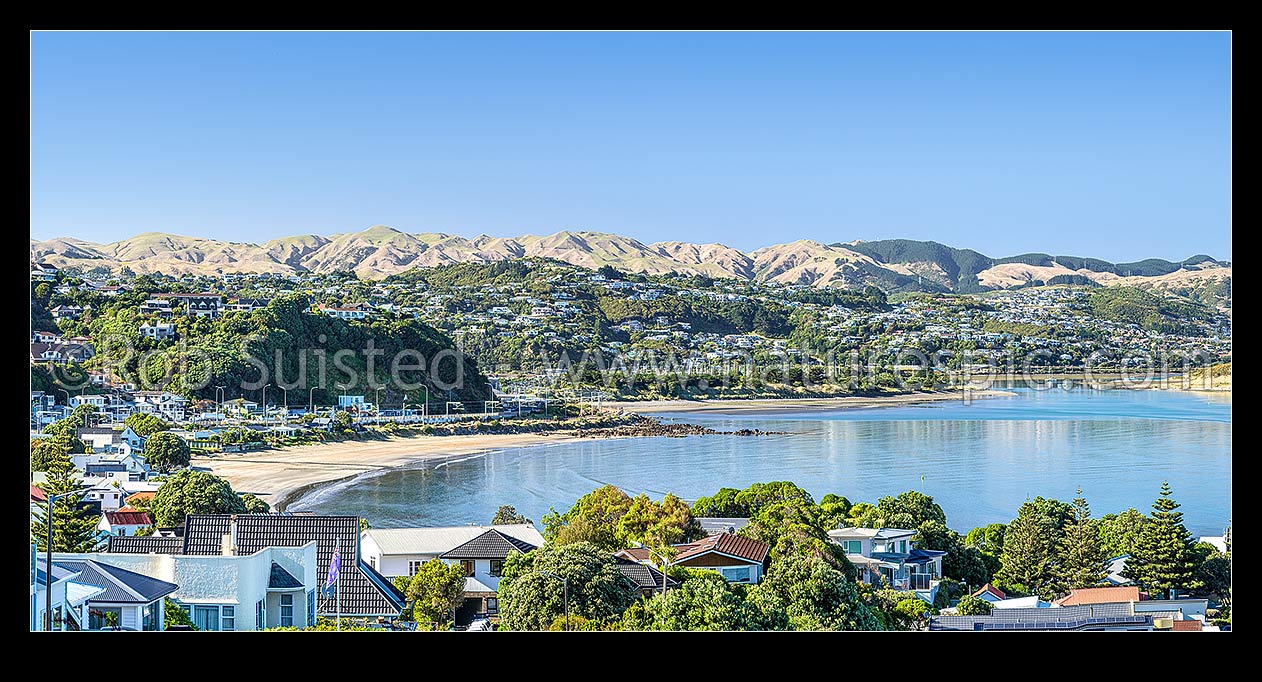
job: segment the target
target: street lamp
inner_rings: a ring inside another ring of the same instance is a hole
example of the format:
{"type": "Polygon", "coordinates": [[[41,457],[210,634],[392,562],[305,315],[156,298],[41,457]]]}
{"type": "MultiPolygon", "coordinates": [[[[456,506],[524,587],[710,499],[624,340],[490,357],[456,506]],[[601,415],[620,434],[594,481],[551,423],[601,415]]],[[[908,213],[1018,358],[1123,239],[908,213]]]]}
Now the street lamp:
{"type": "Polygon", "coordinates": [[[563,584],[563,601],[566,621],[565,630],[570,631],[570,619],[568,601],[568,579],[562,576],[557,575],[544,571],[539,571],[541,574],[552,578],[561,580],[563,584]]]}
{"type": "Polygon", "coordinates": [[[216,393],[217,411],[222,413],[223,409],[223,398],[226,398],[226,386],[221,385],[215,387],[216,393]],[[221,396],[221,391],[222,392],[222,399],[221,396]]]}
{"type": "Polygon", "coordinates": [[[45,572],[46,576],[45,587],[46,596],[45,631],[52,631],[52,574],[53,564],[52,560],[53,520],[54,505],[57,500],[74,495],[75,491],[61,494],[48,496],[48,508],[46,522],[47,527],[46,550],[46,561],[45,572]]]}
{"type": "Polygon", "coordinates": [[[315,387],[314,386],[309,389],[309,405],[308,412],[314,412],[313,405],[313,392],[315,387]]]}
{"type": "Polygon", "coordinates": [[[267,405],[266,400],[266,392],[269,385],[264,385],[262,392],[262,401],[263,421],[266,422],[268,413],[267,405]]]}
{"type": "Polygon", "coordinates": [[[642,543],[637,543],[641,549],[643,549],[650,554],[650,559],[655,555],[663,561],[662,573],[663,577],[662,584],[662,595],[665,597],[667,580],[667,570],[669,565],[669,561],[666,557],[650,548],[646,545],[642,543]]]}
{"type": "Polygon", "coordinates": [[[283,409],[282,416],[283,422],[287,423],[287,416],[288,412],[287,403],[287,388],[283,386],[278,386],[283,392],[283,409]]]}

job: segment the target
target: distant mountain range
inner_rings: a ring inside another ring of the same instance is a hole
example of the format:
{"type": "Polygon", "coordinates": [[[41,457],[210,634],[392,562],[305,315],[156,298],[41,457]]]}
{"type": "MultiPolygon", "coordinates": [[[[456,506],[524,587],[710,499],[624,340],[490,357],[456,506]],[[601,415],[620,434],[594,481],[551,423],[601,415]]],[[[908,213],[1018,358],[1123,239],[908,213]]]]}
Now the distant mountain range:
{"type": "Polygon", "coordinates": [[[647,244],[615,234],[586,231],[563,231],[550,235],[507,238],[480,236],[470,238],[438,233],[409,234],[380,224],[362,231],[325,236],[301,235],[252,244],[151,232],[108,244],[96,244],[68,237],[31,242],[31,260],[63,267],[122,269],[170,274],[283,273],[354,271],[362,277],[377,278],[415,268],[466,262],[487,262],[526,257],[546,257],[594,269],[607,264],[625,271],[653,274],[672,272],[816,286],[861,287],[873,284],[887,291],[913,290],[974,292],[1044,283],[1123,284],[1184,294],[1210,289],[1229,296],[1231,264],[1200,254],[1179,263],[1153,258],[1130,263],[1111,263],[1099,259],[1034,253],[995,259],[973,250],[952,248],[935,242],[907,240],[856,241],[828,244],[804,239],[745,252],[723,245],[672,241],[647,244]]]}

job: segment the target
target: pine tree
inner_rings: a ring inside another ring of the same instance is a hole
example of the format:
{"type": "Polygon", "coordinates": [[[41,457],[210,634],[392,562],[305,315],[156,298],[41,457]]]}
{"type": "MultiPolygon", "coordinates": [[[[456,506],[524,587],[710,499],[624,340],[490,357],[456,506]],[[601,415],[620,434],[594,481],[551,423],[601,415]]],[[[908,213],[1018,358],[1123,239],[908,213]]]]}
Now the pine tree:
{"type": "Polygon", "coordinates": [[[1153,511],[1136,546],[1134,555],[1128,560],[1125,575],[1149,591],[1159,591],[1170,597],[1173,590],[1197,588],[1200,583],[1195,579],[1196,561],[1191,535],[1182,522],[1182,512],[1177,511],[1180,506],[1171,496],[1171,490],[1167,482],[1163,482],[1159,498],[1153,503],[1153,511]]]}
{"type": "MultiPolygon", "coordinates": [[[[55,495],[71,494],[54,502],[52,524],[52,547],[54,552],[86,552],[95,550],[99,544],[97,526],[99,519],[84,502],[85,490],[80,489],[80,482],[74,475],[74,468],[68,455],[64,455],[51,461],[48,466],[46,482],[38,485],[50,498],[55,495]]],[[[30,529],[40,551],[46,551],[48,528],[48,502],[44,502],[36,513],[30,529]]]]}
{"type": "Polygon", "coordinates": [[[1094,587],[1108,576],[1107,559],[1101,545],[1098,521],[1090,517],[1090,511],[1087,501],[1083,498],[1081,488],[1077,488],[1077,497],[1073,501],[1069,522],[1066,526],[1060,545],[1060,575],[1064,584],[1070,589],[1094,587]]]}
{"type": "Polygon", "coordinates": [[[1047,600],[1060,592],[1060,582],[1055,563],[1055,554],[1057,531],[1051,519],[1034,502],[1026,502],[1020,507],[1017,518],[1007,526],[1004,536],[1004,544],[1000,559],[1003,566],[994,577],[995,584],[1006,591],[1027,594],[1035,594],[1047,600]]]}

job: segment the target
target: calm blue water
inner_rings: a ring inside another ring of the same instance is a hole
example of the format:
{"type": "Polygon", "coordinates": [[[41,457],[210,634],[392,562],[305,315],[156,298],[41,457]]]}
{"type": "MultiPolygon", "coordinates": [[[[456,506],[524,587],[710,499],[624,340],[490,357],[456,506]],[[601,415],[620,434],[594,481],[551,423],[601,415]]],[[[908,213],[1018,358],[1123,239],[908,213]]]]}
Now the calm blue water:
{"type": "Polygon", "coordinates": [[[1147,512],[1163,480],[1170,481],[1190,531],[1198,535],[1219,535],[1231,516],[1231,407],[1229,398],[1168,391],[1016,390],[1016,397],[904,407],[728,415],[677,413],[661,416],[724,430],[750,428],[791,432],[787,435],[760,437],[707,436],[600,440],[505,450],[425,467],[374,474],[319,490],[290,508],[364,515],[377,527],[487,523],[500,504],[511,504],[537,522],[551,505],[562,511],[587,492],[606,483],[658,497],[670,491],[688,500],[707,495],[724,486],[741,488],[758,481],[792,480],[819,498],[831,491],[861,502],[915,488],[933,496],[947,513],[949,526],[962,531],[984,523],[1010,521],[1023,500],[1039,495],[1069,500],[1080,485],[1097,516],[1132,506],[1147,512]]]}

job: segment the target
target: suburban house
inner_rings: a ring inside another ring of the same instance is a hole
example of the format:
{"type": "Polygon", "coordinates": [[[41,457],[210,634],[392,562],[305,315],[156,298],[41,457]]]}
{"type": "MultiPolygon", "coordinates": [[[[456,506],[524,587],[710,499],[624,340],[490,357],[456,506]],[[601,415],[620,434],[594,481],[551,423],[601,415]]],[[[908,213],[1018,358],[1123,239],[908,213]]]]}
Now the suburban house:
{"type": "MultiPolygon", "coordinates": [[[[615,555],[616,565],[617,570],[629,579],[634,586],[638,595],[648,597],[661,592],[663,588],[662,582],[664,574],[655,567],[620,556],[615,555]]],[[[675,589],[681,584],[678,580],[666,576],[666,589],[675,589]]]]}
{"type": "Polygon", "coordinates": [[[465,572],[465,601],[455,614],[456,625],[467,625],[478,615],[493,615],[498,613],[498,597],[497,592],[504,561],[514,553],[526,553],[541,546],[518,538],[500,530],[493,528],[439,555],[440,559],[449,564],[460,564],[465,572]]]}
{"type": "Polygon", "coordinates": [[[30,281],[41,282],[55,282],[58,274],[58,269],[51,265],[43,263],[33,263],[31,269],[30,281]]]}
{"type": "Polygon", "coordinates": [[[884,528],[879,529],[851,527],[827,531],[830,539],[843,547],[847,558],[855,566],[860,580],[873,584],[880,584],[883,580],[895,589],[914,591],[919,597],[932,604],[942,575],[942,558],[947,552],[936,550],[924,550],[916,548],[912,539],[916,531],[904,529],[884,528]]]}
{"type": "Polygon", "coordinates": [[[112,536],[130,536],[135,535],[137,531],[153,525],[153,520],[148,512],[131,510],[132,511],[104,511],[97,529],[112,536]]]}
{"type": "Polygon", "coordinates": [[[153,323],[145,322],[138,327],[138,331],[141,336],[153,339],[160,339],[173,338],[175,335],[175,325],[172,323],[153,323]]]}
{"type": "MultiPolygon", "coordinates": [[[[178,585],[99,561],[104,555],[96,554],[53,554],[54,600],[61,596],[62,612],[67,616],[58,623],[58,604],[54,604],[54,630],[99,630],[107,627],[141,631],[163,630],[164,624],[163,599],[177,589],[178,585]]],[[[39,630],[43,630],[44,602],[40,601],[32,611],[39,630]]],[[[39,598],[44,597],[41,589],[39,598]]]]}
{"type": "Polygon", "coordinates": [[[987,582],[971,595],[991,604],[992,609],[1027,608],[1051,608],[1051,603],[1039,599],[1038,595],[1016,598],[1010,598],[1000,589],[987,582]]]}
{"type": "Polygon", "coordinates": [[[166,299],[174,303],[183,303],[185,307],[186,316],[207,317],[216,318],[222,314],[223,297],[215,293],[182,294],[161,294],[161,298],[166,299]]]}
{"type": "Polygon", "coordinates": [[[358,308],[338,307],[321,307],[320,312],[331,317],[346,320],[361,320],[366,319],[368,315],[367,311],[358,308]]]}
{"type": "Polygon", "coordinates": [[[749,523],[749,519],[733,517],[729,518],[719,517],[698,517],[696,519],[704,532],[708,535],[715,535],[723,532],[734,534],[738,532],[749,523]]]}
{"type": "Polygon", "coordinates": [[[248,554],[239,552],[229,532],[217,555],[184,555],[184,539],[175,537],[112,537],[106,553],[93,555],[100,561],[173,582],[181,586],[169,597],[188,613],[197,629],[215,631],[252,630],[281,626],[303,627],[315,624],[317,596],[323,579],[317,572],[317,541],[313,540],[301,546],[285,547],[265,547],[248,554]]]}
{"type": "Polygon", "coordinates": [[[46,627],[47,592],[51,575],[53,630],[65,630],[80,629],[88,619],[85,606],[87,598],[103,592],[105,588],[74,582],[80,574],[54,562],[51,573],[42,554],[37,557],[36,546],[31,543],[31,610],[31,631],[44,631],[46,627]]]}
{"type": "Polygon", "coordinates": [[[1135,586],[1076,589],[1049,605],[1032,607],[996,608],[987,616],[934,616],[930,618],[929,630],[957,630],[974,631],[997,630],[1013,631],[1026,630],[1145,631],[1188,631],[1217,630],[1217,626],[1205,625],[1204,620],[1208,601],[1204,599],[1151,600],[1135,586]]]}
{"type": "MultiPolygon", "coordinates": [[[[768,559],[769,547],[761,542],[726,532],[722,532],[691,543],[672,545],[677,552],[669,565],[718,571],[728,582],[754,584],[760,582],[764,574],[768,559]]],[[[655,565],[656,559],[647,548],[637,547],[619,551],[616,555],[642,564],[655,565]]]]}
{"type": "MultiPolygon", "coordinates": [[[[314,579],[293,560],[276,561],[306,588],[326,580],[335,551],[340,552],[340,612],[343,617],[395,619],[405,606],[405,597],[383,576],[360,559],[359,548],[360,524],[358,516],[338,516],[275,514],[194,515],[187,516],[182,537],[110,537],[108,553],[156,553],[211,557],[255,555],[268,548],[301,548],[315,542],[316,561],[314,579]]],[[[291,615],[299,625],[308,611],[291,602],[302,598],[299,588],[279,588],[274,601],[269,595],[263,622],[272,623],[288,622],[291,615]],[[292,596],[283,596],[287,589],[292,596]]],[[[315,614],[333,617],[339,611],[336,595],[323,596],[318,590],[304,599],[315,599],[315,614]]],[[[247,618],[252,614],[230,615],[219,612],[220,626],[224,630],[223,617],[247,618]]],[[[244,608],[257,609],[249,602],[237,602],[244,608]]],[[[245,624],[233,621],[233,627],[243,629],[245,624]]],[[[209,611],[203,611],[206,619],[213,619],[209,611]]],[[[277,585],[291,582],[282,578],[277,585]]]]}
{"type": "Polygon", "coordinates": [[[462,545],[492,529],[536,547],[542,546],[544,542],[542,535],[531,524],[502,524],[504,525],[367,529],[361,535],[361,557],[369,565],[383,575],[389,578],[414,575],[420,565],[462,545]]]}

